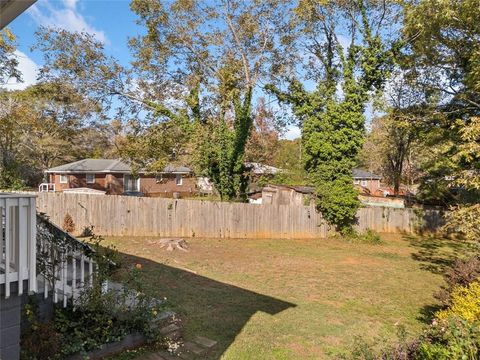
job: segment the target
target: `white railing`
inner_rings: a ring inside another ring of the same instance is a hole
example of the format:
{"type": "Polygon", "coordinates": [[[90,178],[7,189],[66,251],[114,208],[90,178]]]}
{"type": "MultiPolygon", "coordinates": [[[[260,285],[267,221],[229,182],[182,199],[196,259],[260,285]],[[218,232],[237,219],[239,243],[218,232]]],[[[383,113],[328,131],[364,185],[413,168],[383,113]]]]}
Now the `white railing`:
{"type": "Polygon", "coordinates": [[[79,241],[42,217],[37,217],[36,210],[36,196],[31,194],[0,193],[0,280],[1,294],[6,298],[15,295],[22,295],[24,291],[24,281],[28,281],[28,293],[43,292],[45,298],[51,295],[56,303],[62,301],[65,307],[69,298],[77,298],[82,288],[92,286],[97,265],[92,258],[93,250],[87,245],[79,241]]]}
{"type": "Polygon", "coordinates": [[[40,255],[45,261],[38,261],[43,264],[42,273],[38,277],[38,282],[39,292],[43,292],[45,298],[52,294],[54,303],[62,302],[63,306],[67,306],[67,302],[69,298],[77,299],[82,289],[92,286],[95,274],[98,267],[92,257],[93,251],[90,247],[65,232],[54,224],[39,217],[39,235],[38,251],[40,255]],[[58,241],[53,241],[55,236],[58,241]]]}
{"type": "Polygon", "coordinates": [[[36,212],[35,195],[22,194],[0,193],[0,285],[4,287],[4,294],[5,298],[9,298],[12,291],[12,285],[16,283],[15,291],[18,295],[22,295],[24,290],[23,281],[28,280],[28,292],[35,292],[37,287],[36,274],[36,212]]]}
{"type": "Polygon", "coordinates": [[[41,192],[55,192],[55,184],[53,183],[41,183],[38,188],[38,191],[41,192]]]}

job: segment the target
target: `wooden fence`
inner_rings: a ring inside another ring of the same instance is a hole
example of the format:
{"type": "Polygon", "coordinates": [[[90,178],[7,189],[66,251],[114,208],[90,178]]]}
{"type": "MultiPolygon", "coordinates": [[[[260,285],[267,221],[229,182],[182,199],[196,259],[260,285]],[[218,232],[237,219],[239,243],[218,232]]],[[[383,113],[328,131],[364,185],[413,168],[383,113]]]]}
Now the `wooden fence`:
{"type": "MultiPolygon", "coordinates": [[[[221,238],[325,238],[329,230],[328,226],[313,206],[265,205],[204,201],[200,200],[180,200],[156,198],[120,196],[109,196],[85,194],[39,193],[37,201],[37,210],[46,213],[53,222],[61,226],[66,213],[71,215],[76,227],[76,231],[81,232],[85,227],[94,226],[95,234],[114,236],[206,237],[221,238]]],[[[413,233],[419,226],[429,230],[434,230],[442,224],[442,213],[437,210],[416,211],[412,209],[400,209],[377,207],[369,207],[359,209],[357,229],[361,230],[370,229],[380,232],[394,233],[399,232],[413,233]]]]}

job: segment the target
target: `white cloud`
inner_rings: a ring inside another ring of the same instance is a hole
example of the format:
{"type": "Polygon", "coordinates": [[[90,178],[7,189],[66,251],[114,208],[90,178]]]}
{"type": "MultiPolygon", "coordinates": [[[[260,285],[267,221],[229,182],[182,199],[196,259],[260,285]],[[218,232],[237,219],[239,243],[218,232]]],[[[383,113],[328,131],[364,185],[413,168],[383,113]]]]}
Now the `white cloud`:
{"type": "Polygon", "coordinates": [[[39,66],[30,58],[24,53],[16,49],[15,54],[18,60],[18,69],[22,74],[23,82],[18,82],[14,79],[10,79],[3,87],[9,90],[20,90],[24,89],[29,86],[35,84],[37,80],[39,66]]]}
{"type": "Polygon", "coordinates": [[[48,0],[39,0],[34,6],[30,7],[27,11],[32,18],[40,25],[51,27],[57,27],[74,32],[86,32],[92,34],[100,41],[104,43],[108,41],[104,32],[95,28],[86,21],[85,17],[80,12],[77,6],[79,0],[63,0],[59,2],[51,2],[48,0]]]}
{"type": "Polygon", "coordinates": [[[301,135],[301,131],[299,127],[293,125],[288,127],[286,132],[282,137],[283,139],[292,140],[299,138],[301,135]]]}

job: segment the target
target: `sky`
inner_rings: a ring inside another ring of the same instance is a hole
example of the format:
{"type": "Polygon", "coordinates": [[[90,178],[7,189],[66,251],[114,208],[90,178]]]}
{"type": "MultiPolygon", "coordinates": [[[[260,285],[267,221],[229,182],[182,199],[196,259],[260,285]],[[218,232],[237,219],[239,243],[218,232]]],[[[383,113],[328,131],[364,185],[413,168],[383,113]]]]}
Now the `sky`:
{"type": "MultiPolygon", "coordinates": [[[[92,34],[104,43],[106,52],[117,59],[126,66],[131,59],[130,51],[127,46],[127,39],[140,33],[143,29],[135,23],[136,18],[129,8],[129,0],[39,0],[8,26],[17,37],[18,48],[17,53],[20,71],[22,72],[24,82],[10,84],[7,88],[12,90],[24,88],[35,83],[39,68],[42,63],[42,54],[37,51],[30,51],[35,42],[34,34],[39,26],[53,26],[63,28],[70,31],[85,31],[92,34]]],[[[292,139],[300,137],[300,129],[295,126],[289,126],[283,138],[292,139]]]]}

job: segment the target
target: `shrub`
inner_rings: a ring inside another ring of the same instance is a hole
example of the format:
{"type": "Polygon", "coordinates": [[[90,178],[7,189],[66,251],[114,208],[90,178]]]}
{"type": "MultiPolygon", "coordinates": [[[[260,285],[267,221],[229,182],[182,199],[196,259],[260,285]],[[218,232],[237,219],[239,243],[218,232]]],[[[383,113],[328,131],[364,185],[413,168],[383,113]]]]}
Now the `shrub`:
{"type": "MultiPolygon", "coordinates": [[[[78,352],[83,353],[99,348],[101,345],[121,340],[128,334],[141,333],[151,342],[160,341],[160,334],[154,321],[164,308],[163,303],[147,296],[142,292],[127,286],[120,290],[102,291],[101,283],[95,283],[93,288],[85,290],[72,306],[65,308],[58,308],[55,313],[54,322],[55,329],[62,337],[62,346],[61,351],[64,357],[78,352]]],[[[128,272],[134,276],[138,275],[138,271],[134,269],[128,272]]]]}
{"type": "Polygon", "coordinates": [[[459,286],[464,287],[466,286],[480,277],[480,256],[475,256],[467,259],[460,259],[455,262],[453,266],[445,271],[444,278],[446,284],[441,291],[436,294],[436,298],[440,300],[446,306],[450,305],[451,295],[453,289],[459,286]]]}
{"type": "Polygon", "coordinates": [[[75,224],[70,214],[68,213],[67,213],[64,218],[63,223],[63,227],[62,225],[63,230],[67,232],[67,233],[71,233],[75,231],[75,224]]]}
{"type": "Polygon", "coordinates": [[[418,339],[412,340],[407,340],[407,334],[403,326],[399,326],[397,329],[397,337],[398,339],[396,343],[385,347],[378,351],[378,345],[382,345],[386,342],[382,339],[378,339],[373,342],[369,342],[357,337],[354,341],[353,347],[351,353],[342,359],[361,360],[408,360],[415,359],[415,353],[418,351],[419,343],[418,339]]]}
{"type": "Polygon", "coordinates": [[[55,329],[52,321],[41,322],[39,318],[39,311],[38,302],[35,295],[27,297],[27,302],[24,306],[22,317],[22,331],[20,344],[21,346],[21,359],[25,360],[48,359],[56,359],[60,358],[62,336],[55,329]]]}
{"type": "Polygon", "coordinates": [[[21,359],[58,359],[62,357],[60,355],[62,346],[62,335],[57,332],[54,327],[52,322],[46,323],[35,323],[28,329],[26,333],[22,334],[21,345],[21,359]]]}
{"type": "Polygon", "coordinates": [[[363,243],[377,245],[382,244],[382,241],[380,235],[376,232],[373,230],[369,229],[363,233],[359,233],[355,231],[351,230],[353,231],[347,235],[343,235],[348,241],[356,243],[363,243]]]}
{"type": "Polygon", "coordinates": [[[448,309],[437,312],[436,317],[442,320],[452,316],[456,316],[469,322],[480,321],[480,281],[475,281],[464,287],[456,287],[453,291],[451,297],[451,304],[448,309]]]}
{"type": "Polygon", "coordinates": [[[363,340],[356,340],[352,351],[342,359],[361,360],[451,360],[455,359],[470,360],[478,360],[480,355],[480,331],[479,322],[471,322],[455,317],[450,317],[444,320],[434,322],[425,330],[423,335],[416,339],[407,342],[405,333],[401,334],[397,343],[386,347],[380,341],[373,343],[369,343],[363,340]],[[377,351],[378,345],[382,345],[383,349],[377,351]]]}
{"type": "Polygon", "coordinates": [[[448,233],[459,233],[463,235],[466,241],[473,242],[480,242],[480,204],[476,204],[472,205],[464,205],[453,207],[447,215],[446,224],[443,228],[444,231],[448,233]]]}
{"type": "Polygon", "coordinates": [[[480,355],[480,328],[478,322],[469,322],[463,319],[456,317],[450,317],[446,319],[438,322],[433,322],[429,328],[416,354],[412,359],[419,360],[448,360],[452,359],[473,360],[478,360],[480,355]]]}

